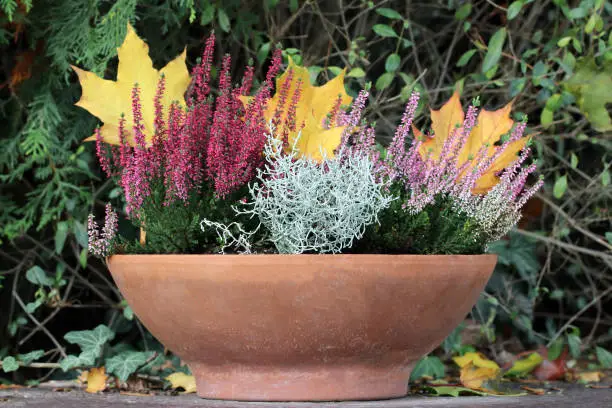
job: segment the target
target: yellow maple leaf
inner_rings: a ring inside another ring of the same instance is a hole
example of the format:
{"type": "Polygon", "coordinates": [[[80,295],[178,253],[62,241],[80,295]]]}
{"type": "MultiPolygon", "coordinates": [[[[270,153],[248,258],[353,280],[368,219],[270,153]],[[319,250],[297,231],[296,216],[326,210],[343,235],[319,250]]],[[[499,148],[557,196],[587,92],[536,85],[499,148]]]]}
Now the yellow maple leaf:
{"type": "MultiPolygon", "coordinates": [[[[178,101],[184,104],[184,95],[190,83],[190,77],[185,62],[186,50],[160,70],[155,69],[148,53],[149,49],[148,45],[137,35],[132,27],[128,25],[126,36],[122,44],[118,49],[119,62],[116,81],[102,79],[95,74],[73,66],[82,88],[82,95],[76,105],[82,107],[101,120],[104,124],[101,128],[102,139],[107,143],[114,144],[119,144],[118,127],[121,115],[124,114],[126,120],[125,129],[128,142],[134,144],[132,130],[133,124],[132,105],[132,92],[134,85],[138,84],[142,109],[143,123],[148,143],[152,140],[154,129],[154,106],[153,102],[161,75],[165,76],[165,90],[162,101],[165,114],[172,101],[178,101]]],[[[85,140],[95,140],[95,136],[91,136],[85,140]]]]}
{"type": "Polygon", "coordinates": [[[78,379],[82,382],[86,382],[87,386],[85,391],[89,393],[95,393],[103,391],[106,389],[106,382],[108,378],[105,372],[104,366],[99,368],[92,368],[91,370],[82,372],[78,379]]]}
{"type": "Polygon", "coordinates": [[[188,375],[184,373],[180,372],[175,373],[171,374],[165,378],[165,379],[171,383],[171,389],[183,388],[185,393],[196,393],[196,384],[195,379],[192,375],[188,375]]]}
{"type": "MultiPolygon", "coordinates": [[[[282,124],[287,119],[287,106],[300,80],[300,98],[297,104],[295,114],[295,120],[298,130],[303,125],[299,138],[295,144],[299,131],[288,131],[289,146],[295,145],[298,155],[312,158],[320,162],[324,156],[328,158],[334,157],[334,150],[340,145],[341,139],[345,126],[331,126],[328,130],[322,125],[340,96],[342,106],[351,103],[353,98],[346,93],[344,85],[345,70],[322,86],[313,86],[310,81],[310,75],[307,68],[298,66],[289,56],[289,64],[287,69],[283,74],[276,78],[276,94],[269,100],[264,117],[269,122],[273,117],[280,99],[279,91],[287,79],[290,71],[293,71],[287,99],[280,119],[282,124]]],[[[245,106],[254,98],[242,95],[241,100],[245,106]]],[[[275,130],[279,136],[283,134],[284,128],[275,130]]]]}
{"type": "Polygon", "coordinates": [[[500,368],[495,362],[488,359],[480,353],[474,352],[469,352],[462,356],[458,356],[453,358],[456,364],[461,368],[460,373],[460,380],[463,386],[474,389],[479,389],[487,381],[497,378],[500,372],[500,368]]]}
{"type": "MultiPolygon", "coordinates": [[[[499,109],[494,111],[481,110],[477,118],[477,123],[471,131],[463,148],[459,154],[457,164],[459,168],[471,158],[476,157],[482,146],[486,144],[490,146],[486,155],[490,157],[495,153],[493,145],[512,129],[514,122],[510,117],[512,102],[499,109]]],[[[430,110],[431,114],[433,137],[425,140],[420,149],[420,153],[423,158],[430,157],[435,160],[439,159],[445,142],[455,129],[462,126],[465,117],[460,100],[459,93],[455,92],[449,100],[438,110],[430,110]]],[[[530,137],[524,137],[509,144],[504,151],[483,174],[477,181],[472,193],[479,194],[484,194],[500,181],[496,174],[510,165],[517,158],[517,154],[523,149],[530,137]]],[[[424,135],[413,125],[414,136],[421,139],[424,135]]],[[[462,174],[467,174],[468,168],[462,174]]]]}

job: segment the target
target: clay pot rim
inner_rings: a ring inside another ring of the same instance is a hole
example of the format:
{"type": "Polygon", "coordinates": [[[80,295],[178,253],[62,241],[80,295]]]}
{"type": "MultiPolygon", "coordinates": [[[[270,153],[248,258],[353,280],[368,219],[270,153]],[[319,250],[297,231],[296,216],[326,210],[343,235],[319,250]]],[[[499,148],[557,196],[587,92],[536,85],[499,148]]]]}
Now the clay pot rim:
{"type": "Polygon", "coordinates": [[[273,258],[289,257],[294,258],[315,258],[320,259],[325,257],[338,259],[341,258],[387,258],[418,259],[445,258],[449,259],[454,258],[497,258],[497,254],[432,254],[428,255],[420,254],[373,254],[362,253],[358,254],[114,254],[107,259],[117,258],[140,257],[171,257],[176,258],[183,257],[196,258],[194,257],[209,258],[239,258],[243,259],[249,257],[255,257],[262,258],[266,257],[273,258]]]}

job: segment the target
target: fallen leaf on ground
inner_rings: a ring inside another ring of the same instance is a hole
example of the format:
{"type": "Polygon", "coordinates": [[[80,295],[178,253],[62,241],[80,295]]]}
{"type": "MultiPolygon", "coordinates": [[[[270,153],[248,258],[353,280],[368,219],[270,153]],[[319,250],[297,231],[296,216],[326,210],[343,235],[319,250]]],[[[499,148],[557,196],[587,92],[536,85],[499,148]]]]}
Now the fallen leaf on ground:
{"type": "Polygon", "coordinates": [[[499,373],[499,369],[484,367],[478,367],[470,363],[461,368],[460,375],[460,380],[462,384],[466,387],[474,389],[478,389],[482,387],[484,383],[491,380],[496,379],[499,373]]]}
{"type": "Polygon", "coordinates": [[[125,391],[121,391],[120,394],[121,395],[131,396],[144,397],[149,397],[154,396],[154,394],[148,393],[129,392],[125,391]]]}
{"type": "Polygon", "coordinates": [[[99,368],[93,368],[88,371],[84,371],[79,377],[80,380],[85,379],[87,385],[86,392],[91,393],[95,393],[103,391],[106,389],[106,380],[109,378],[107,377],[104,366],[99,368]]]}
{"type": "Polygon", "coordinates": [[[605,375],[601,372],[597,371],[593,371],[589,372],[585,372],[577,373],[575,378],[579,382],[585,383],[596,382],[600,382],[604,376],[605,375]]]}
{"type": "MultiPolygon", "coordinates": [[[[532,372],[538,380],[545,381],[552,381],[561,379],[565,376],[566,370],[566,361],[568,350],[564,349],[560,356],[555,360],[544,359],[540,365],[532,372]]],[[[545,350],[544,355],[548,354],[545,350]]]]}
{"type": "Polygon", "coordinates": [[[9,389],[20,388],[24,387],[22,385],[14,384],[0,384],[0,389],[9,389]]]}
{"type": "Polygon", "coordinates": [[[504,375],[509,376],[523,376],[531,372],[542,363],[544,359],[542,357],[539,353],[535,352],[528,355],[527,357],[516,360],[508,371],[506,371],[504,375]]]}
{"type": "Polygon", "coordinates": [[[458,397],[462,395],[496,396],[522,396],[527,394],[525,393],[500,393],[495,391],[483,390],[485,389],[477,390],[461,386],[453,385],[427,385],[422,388],[431,395],[440,396],[449,396],[458,397]]]}
{"type": "Polygon", "coordinates": [[[525,390],[533,394],[538,395],[545,395],[546,391],[542,388],[535,388],[526,386],[522,386],[521,389],[525,390]]]}
{"type": "Polygon", "coordinates": [[[470,352],[453,358],[454,362],[461,368],[460,373],[460,382],[466,387],[474,389],[482,388],[484,382],[497,378],[500,372],[500,368],[495,362],[488,359],[482,354],[477,352],[470,352]]]}
{"type": "Polygon", "coordinates": [[[171,389],[183,388],[185,393],[196,393],[196,383],[194,377],[181,372],[177,372],[169,375],[165,379],[171,383],[171,389]]]}

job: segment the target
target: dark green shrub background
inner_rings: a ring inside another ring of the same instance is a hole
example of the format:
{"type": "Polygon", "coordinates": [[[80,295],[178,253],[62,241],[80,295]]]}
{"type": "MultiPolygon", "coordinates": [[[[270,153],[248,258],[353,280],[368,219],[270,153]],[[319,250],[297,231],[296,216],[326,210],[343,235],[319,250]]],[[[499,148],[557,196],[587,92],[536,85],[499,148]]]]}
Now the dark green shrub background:
{"type": "MultiPolygon", "coordinates": [[[[114,79],[116,67],[116,48],[122,41],[128,20],[149,44],[153,60],[159,68],[187,46],[189,64],[193,66],[211,29],[219,38],[218,56],[231,53],[236,73],[252,58],[260,76],[271,48],[278,43],[299,62],[311,67],[312,77],[325,81],[347,66],[350,91],[354,94],[369,81],[374,85],[367,116],[376,121],[380,140],[388,141],[411,90],[418,89],[423,95],[418,124],[426,129],[425,107],[438,107],[458,87],[465,103],[479,95],[485,107],[496,108],[515,97],[514,111],[527,114],[546,187],[528,206],[519,230],[490,248],[500,254],[499,268],[473,314],[494,349],[531,347],[565,337],[584,348],[611,342],[612,317],[609,307],[612,294],[612,247],[610,166],[612,125],[606,104],[612,103],[612,2],[600,0],[510,1],[307,1],[93,0],[33,1],[0,0],[0,43],[1,50],[0,95],[0,286],[0,358],[37,349],[48,351],[42,361],[57,362],[66,349],[65,332],[109,324],[121,342],[139,344],[144,330],[131,316],[101,262],[87,258],[85,220],[89,212],[101,214],[103,204],[109,200],[119,206],[118,192],[102,179],[91,145],[79,142],[93,131],[97,120],[73,104],[81,93],[70,63],[114,79]]],[[[41,368],[14,372],[12,381],[54,375],[41,368]]]]}

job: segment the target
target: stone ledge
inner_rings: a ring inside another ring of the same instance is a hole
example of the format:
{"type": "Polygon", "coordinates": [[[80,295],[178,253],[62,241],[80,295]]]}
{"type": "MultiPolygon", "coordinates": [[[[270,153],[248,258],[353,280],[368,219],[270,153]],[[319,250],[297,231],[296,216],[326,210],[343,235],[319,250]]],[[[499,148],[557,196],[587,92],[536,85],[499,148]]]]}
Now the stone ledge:
{"type": "Polygon", "coordinates": [[[397,408],[438,407],[461,408],[496,407],[524,407],[531,408],[549,406],[560,408],[578,407],[583,408],[595,408],[612,407],[612,389],[590,389],[580,385],[559,384],[563,392],[541,396],[531,395],[516,397],[433,397],[415,396],[399,399],[377,401],[323,402],[313,403],[309,402],[293,403],[283,402],[277,403],[206,400],[198,398],[195,394],[172,396],[165,395],[147,396],[135,396],[111,392],[100,394],[88,394],[81,390],[75,389],[61,392],[40,388],[21,388],[0,390],[0,408],[8,407],[43,408],[117,408],[121,407],[138,408],[187,408],[191,407],[216,408],[250,407],[255,408],[397,408]]]}

